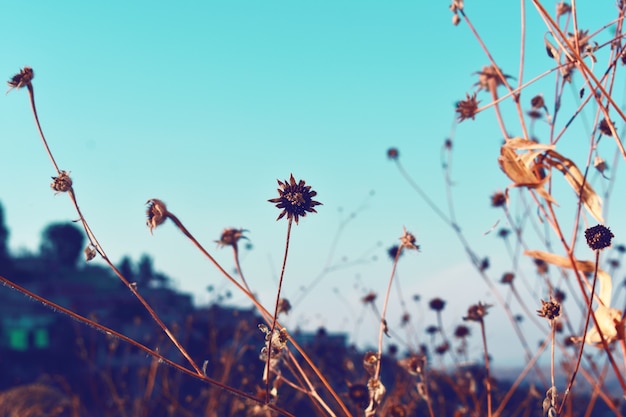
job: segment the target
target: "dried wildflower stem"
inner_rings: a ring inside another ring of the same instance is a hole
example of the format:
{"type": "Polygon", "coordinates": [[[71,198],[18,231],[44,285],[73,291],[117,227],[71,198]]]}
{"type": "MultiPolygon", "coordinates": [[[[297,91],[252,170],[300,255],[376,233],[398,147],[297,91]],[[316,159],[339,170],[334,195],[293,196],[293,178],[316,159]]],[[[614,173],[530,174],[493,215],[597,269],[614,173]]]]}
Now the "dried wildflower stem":
{"type": "Polygon", "coordinates": [[[537,361],[546,348],[548,343],[548,338],[552,337],[548,335],[544,341],[540,344],[539,348],[529,360],[524,368],[520,373],[507,392],[501,401],[497,409],[493,412],[493,417],[499,417],[506,405],[510,400],[517,389],[523,380],[529,372],[535,365],[537,361]]]}
{"type": "Polygon", "coordinates": [[[488,417],[492,417],[492,391],[491,382],[490,363],[485,329],[484,320],[480,320],[479,325],[480,323],[484,354],[486,374],[486,378],[487,400],[487,405],[488,417]]]}
{"type": "MultiPolygon", "coordinates": [[[[289,247],[291,230],[292,229],[293,217],[289,216],[288,220],[287,233],[286,238],[284,254],[279,281],[276,297],[274,312],[272,319],[272,323],[270,331],[270,334],[273,334],[276,327],[281,292],[285,269],[288,256],[289,247]]],[[[273,338],[270,338],[269,342],[267,362],[266,365],[269,374],[270,367],[270,363],[272,348],[272,342],[273,338]]],[[[269,375],[266,384],[266,401],[270,402],[269,401],[270,397],[269,380],[269,375]]]]}
{"type": "Polygon", "coordinates": [[[41,127],[38,117],[38,115],[35,103],[34,92],[34,88],[30,81],[27,85],[28,92],[32,110],[37,128],[47,153],[58,175],[60,175],[61,172],[51,152],[44,134],[41,127]]]}
{"type": "MultiPolygon", "coordinates": [[[[585,342],[592,312],[592,307],[596,285],[600,251],[596,250],[595,266],[593,282],[590,296],[587,302],[587,312],[584,327],[581,343],[578,355],[577,354],[576,364],[565,391],[564,396],[558,411],[560,413],[570,392],[579,369],[586,341],[585,342]]],[[[606,345],[606,342],[603,335],[601,335],[602,339],[606,345]]],[[[596,325],[599,331],[601,331],[596,321],[596,325]]],[[[608,345],[607,347],[607,354],[608,352],[608,345]]]]}
{"type": "MultiPolygon", "coordinates": [[[[524,138],[530,138],[525,124],[524,114],[519,101],[519,94],[513,94],[513,90],[506,80],[506,78],[497,65],[494,59],[480,36],[465,13],[463,9],[459,9],[459,13],[464,17],[466,23],[482,48],[501,81],[513,96],[521,125],[524,138]]],[[[504,123],[499,110],[499,106],[495,104],[495,108],[499,123],[505,139],[509,137],[504,126],[504,123]]],[[[493,87],[490,88],[494,101],[497,101],[497,94],[495,90],[498,81],[494,80],[492,81],[493,87]]]]}
{"type": "MultiPolygon", "coordinates": [[[[591,85],[593,80],[593,90],[597,89],[601,94],[619,115],[622,119],[626,121],[626,116],[619,106],[605,89],[589,68],[584,62],[578,52],[567,38],[542,5],[536,0],[531,0],[538,10],[548,29],[553,35],[555,40],[566,54],[570,55],[570,59],[575,62],[581,73],[585,78],[588,84],[591,85]]],[[[612,133],[614,139],[624,159],[626,159],[626,151],[612,123],[609,123],[609,127],[612,133]]],[[[608,104],[605,108],[599,101],[599,107],[606,119],[610,120],[608,113],[608,104]]]]}
{"type": "MultiPolygon", "coordinates": [[[[221,383],[207,376],[203,373],[199,374],[163,356],[154,350],[108,327],[102,325],[71,310],[61,306],[22,287],[0,275],[0,283],[9,287],[31,298],[56,311],[66,315],[81,323],[85,324],[108,335],[116,338],[129,344],[173,368],[178,371],[200,380],[204,381],[226,391],[238,396],[262,405],[265,403],[253,395],[221,383]]],[[[272,404],[266,404],[270,409],[279,413],[285,416],[296,417],[292,414],[272,404]]]]}
{"type": "MultiPolygon", "coordinates": [[[[599,254],[597,254],[596,258],[594,278],[594,285],[592,289],[591,299],[585,290],[584,280],[578,267],[577,262],[574,257],[573,250],[566,242],[555,215],[553,205],[548,201],[548,208],[552,217],[546,217],[549,221],[562,244],[569,259],[576,277],[581,293],[588,308],[591,309],[593,297],[593,288],[595,288],[595,281],[597,277],[597,273],[599,254]]],[[[626,396],[626,382],[614,359],[609,347],[608,343],[602,332],[601,326],[599,324],[595,313],[591,310],[591,317],[600,337],[603,349],[606,353],[609,361],[624,393],[626,396]]],[[[574,382],[572,378],[569,387],[574,382]]],[[[585,325],[585,333],[587,327],[585,325]]],[[[541,209],[544,206],[540,205],[541,209]]]]}
{"type": "Polygon", "coordinates": [[[248,284],[242,271],[241,264],[240,266],[239,253],[238,246],[236,243],[233,245],[234,259],[236,270],[238,274],[241,279],[244,286],[247,291],[249,296],[254,297],[254,296],[248,284]]]}
{"type": "Polygon", "coordinates": [[[380,322],[378,342],[378,347],[376,369],[374,374],[373,379],[378,380],[380,377],[381,365],[383,342],[383,334],[387,331],[386,314],[392,286],[392,284],[399,258],[402,252],[403,248],[401,245],[396,252],[392,267],[391,274],[389,279],[385,296],[382,310],[380,318],[380,322]]]}
{"type": "MultiPolygon", "coordinates": [[[[175,337],[147,302],[112,263],[108,258],[104,250],[98,242],[93,232],[89,226],[79,207],[74,190],[70,187],[68,194],[78,214],[84,229],[91,243],[95,246],[102,257],[109,266],[122,281],[131,291],[144,307],[155,321],[190,364],[199,375],[202,375],[202,371],[175,337]]],[[[34,98],[34,86],[29,82],[27,86],[32,109],[38,131],[42,140],[47,153],[58,175],[62,175],[49,147],[39,121],[34,98]]]]}
{"type": "MultiPolygon", "coordinates": [[[[265,320],[270,323],[272,317],[267,309],[260,304],[254,296],[250,293],[221,266],[197,240],[174,214],[168,211],[167,215],[169,219],[173,221],[177,227],[192,243],[227,279],[241,291],[248,296],[265,320]]],[[[318,368],[317,368],[312,360],[293,338],[292,336],[287,333],[287,337],[289,341],[294,347],[331,395],[347,417],[351,415],[347,407],[318,368]]]]}

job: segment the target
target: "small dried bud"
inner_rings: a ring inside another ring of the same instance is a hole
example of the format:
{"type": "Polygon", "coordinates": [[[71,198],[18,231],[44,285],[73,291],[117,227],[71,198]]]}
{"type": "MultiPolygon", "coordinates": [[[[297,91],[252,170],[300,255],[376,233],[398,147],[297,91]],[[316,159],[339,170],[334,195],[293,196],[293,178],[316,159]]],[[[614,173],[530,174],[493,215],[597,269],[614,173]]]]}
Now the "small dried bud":
{"type": "Polygon", "coordinates": [[[363,365],[365,369],[370,375],[374,375],[379,359],[378,355],[375,353],[370,351],[365,354],[363,360],[363,365]]]}
{"type": "Polygon", "coordinates": [[[279,315],[281,313],[288,314],[292,307],[290,303],[287,299],[284,298],[280,298],[278,302],[278,311],[279,315]]]}
{"type": "Polygon", "coordinates": [[[62,170],[57,177],[50,177],[54,180],[50,185],[52,189],[58,193],[61,192],[66,192],[71,190],[73,184],[71,178],[67,172],[62,170]]]}
{"type": "Polygon", "coordinates": [[[511,284],[513,281],[515,277],[515,274],[510,272],[504,273],[501,279],[500,282],[504,284],[511,284]]]}
{"type": "Polygon", "coordinates": [[[446,302],[440,298],[435,298],[429,301],[429,307],[433,310],[438,312],[443,310],[445,307],[446,302]]]}
{"type": "Polygon", "coordinates": [[[487,309],[492,306],[481,302],[478,303],[469,307],[468,311],[467,316],[462,319],[465,321],[471,321],[482,322],[484,317],[487,313],[487,309]]]}
{"type": "Polygon", "coordinates": [[[455,13],[452,18],[452,23],[455,27],[456,26],[460,23],[461,20],[459,16],[455,13]]]}
{"type": "Polygon", "coordinates": [[[397,148],[393,147],[387,150],[387,157],[392,160],[397,160],[399,156],[399,152],[397,148]]]}
{"type": "Polygon", "coordinates": [[[534,259],[534,262],[537,267],[537,270],[538,274],[543,275],[547,273],[548,271],[548,264],[544,261],[540,259],[534,259]]]}
{"type": "Polygon", "coordinates": [[[163,224],[169,215],[169,213],[166,207],[165,203],[158,199],[149,199],[146,204],[148,204],[147,215],[147,225],[151,234],[153,229],[162,224],[163,224]]]}
{"type": "Polygon", "coordinates": [[[440,356],[443,355],[450,350],[450,346],[448,342],[445,342],[441,344],[435,347],[435,353],[440,356]]]}
{"type": "Polygon", "coordinates": [[[491,203],[492,207],[502,207],[506,205],[507,199],[506,195],[502,192],[498,191],[491,196],[491,203]]]}
{"type": "Polygon", "coordinates": [[[472,119],[473,121],[477,113],[479,101],[476,98],[476,94],[470,95],[466,92],[466,99],[461,101],[457,102],[455,111],[458,113],[457,120],[459,123],[467,119],[472,119]]]}
{"type": "Polygon", "coordinates": [[[95,258],[97,253],[95,248],[91,245],[88,245],[84,250],[85,257],[87,262],[88,262],[95,258]]]}
{"type": "Polygon", "coordinates": [[[377,294],[373,292],[371,292],[369,293],[360,300],[365,304],[372,303],[376,300],[377,294]]]}
{"type": "Polygon", "coordinates": [[[31,67],[25,66],[20,72],[12,77],[7,83],[11,89],[16,88],[21,88],[26,86],[30,86],[33,78],[34,78],[34,72],[31,67]]]}
{"type": "Polygon", "coordinates": [[[606,248],[611,245],[611,240],[614,236],[610,229],[602,225],[596,225],[596,226],[589,228],[585,230],[585,235],[587,242],[588,246],[593,250],[601,250],[606,248]]]}
{"type": "Polygon", "coordinates": [[[238,240],[243,239],[247,239],[247,237],[243,236],[243,233],[248,231],[243,229],[226,228],[222,233],[220,240],[215,241],[219,246],[223,247],[228,245],[236,247],[238,240]]]}
{"type": "Polygon", "coordinates": [[[406,358],[399,361],[399,365],[405,369],[409,374],[414,375],[419,375],[423,372],[426,365],[427,359],[424,354],[414,354],[406,358]]]}
{"type": "Polygon", "coordinates": [[[401,255],[402,253],[400,249],[400,246],[396,245],[394,245],[387,250],[388,256],[392,259],[390,260],[395,261],[396,257],[402,256],[401,255]]]}
{"type": "Polygon", "coordinates": [[[596,155],[594,159],[594,168],[596,168],[604,177],[604,173],[608,167],[607,166],[606,162],[598,155],[596,155]]]}
{"type": "Polygon", "coordinates": [[[537,310],[538,316],[546,318],[549,320],[553,320],[557,319],[560,315],[560,311],[561,305],[555,300],[551,298],[548,302],[541,300],[542,304],[542,308],[539,310],[537,310]]]}
{"type": "Polygon", "coordinates": [[[536,110],[530,110],[532,111],[528,111],[527,114],[531,119],[539,119],[543,117],[543,114],[540,112],[536,110]]]}
{"type": "Polygon", "coordinates": [[[531,106],[535,109],[540,109],[545,107],[545,103],[544,99],[542,95],[535,95],[531,100],[531,106]]]}
{"type": "Polygon", "coordinates": [[[566,294],[561,290],[559,288],[555,288],[554,291],[553,297],[555,301],[559,303],[563,303],[566,297],[566,294]]]}

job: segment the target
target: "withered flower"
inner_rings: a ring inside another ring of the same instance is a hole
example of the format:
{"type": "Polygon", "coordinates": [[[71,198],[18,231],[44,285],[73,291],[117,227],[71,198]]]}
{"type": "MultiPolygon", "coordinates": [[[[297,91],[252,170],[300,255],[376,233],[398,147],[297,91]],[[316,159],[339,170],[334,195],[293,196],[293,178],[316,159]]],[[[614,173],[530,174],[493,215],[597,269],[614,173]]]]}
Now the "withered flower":
{"type": "Polygon", "coordinates": [[[20,88],[31,85],[31,82],[34,77],[34,72],[31,67],[25,66],[20,72],[12,77],[7,83],[11,89],[16,88],[20,88]]]}
{"type": "Polygon", "coordinates": [[[481,71],[477,73],[479,76],[479,80],[476,84],[479,88],[485,90],[490,91],[492,87],[494,88],[504,84],[504,80],[502,78],[506,79],[513,78],[509,75],[503,73],[501,78],[495,66],[491,65],[492,66],[485,66],[481,71]]]}
{"type": "Polygon", "coordinates": [[[469,307],[468,312],[466,317],[462,317],[464,321],[471,321],[482,322],[484,317],[487,313],[487,309],[492,306],[481,302],[478,303],[469,307]]]}
{"type": "Polygon", "coordinates": [[[426,355],[422,354],[414,354],[399,361],[399,365],[405,369],[409,373],[412,375],[417,375],[421,374],[424,370],[427,363],[427,359],[426,355]]]}
{"type": "Polygon", "coordinates": [[[479,102],[476,98],[476,94],[475,93],[470,96],[467,92],[466,95],[466,99],[461,101],[457,102],[455,111],[458,113],[457,120],[459,123],[467,119],[472,119],[473,121],[477,112],[479,102]]]}
{"type": "Polygon", "coordinates": [[[563,303],[566,297],[566,296],[565,292],[564,292],[558,288],[555,288],[554,291],[553,297],[555,301],[559,303],[563,303]]]}
{"type": "Polygon", "coordinates": [[[276,208],[283,209],[277,218],[279,220],[286,215],[288,219],[293,218],[298,225],[299,217],[305,217],[308,212],[317,213],[314,206],[323,204],[312,199],[318,194],[310,188],[312,186],[306,186],[304,180],[300,180],[297,184],[291,173],[290,179],[283,181],[277,180],[280,188],[278,189],[279,197],[267,201],[276,204],[276,208]]]}
{"type": "Polygon", "coordinates": [[[557,4],[556,11],[557,17],[561,16],[562,15],[567,14],[571,12],[571,7],[569,3],[563,2],[561,2],[557,4]]]}
{"type": "Polygon", "coordinates": [[[168,211],[165,204],[159,199],[150,199],[145,203],[148,204],[147,215],[147,225],[151,234],[153,229],[162,224],[163,224],[169,215],[168,211]]]}
{"type": "Polygon", "coordinates": [[[403,227],[404,230],[402,236],[399,238],[401,242],[400,247],[403,248],[415,250],[419,250],[420,246],[415,244],[416,240],[415,236],[411,233],[406,230],[407,229],[403,227]]]}
{"type": "Polygon", "coordinates": [[[598,128],[602,134],[603,134],[607,136],[612,136],[611,126],[614,126],[614,124],[611,120],[610,125],[606,118],[603,118],[600,122],[598,128]]]}
{"type": "Polygon", "coordinates": [[[236,248],[238,240],[243,239],[247,239],[247,237],[243,236],[243,233],[248,231],[244,229],[225,228],[219,240],[215,241],[218,245],[222,247],[230,245],[236,248]]]}
{"type": "Polygon", "coordinates": [[[71,190],[73,183],[68,173],[62,170],[57,177],[50,177],[54,180],[50,185],[52,189],[58,193],[61,192],[66,192],[71,190]]]}
{"type": "Polygon", "coordinates": [[[596,226],[589,228],[585,230],[585,235],[588,246],[593,250],[601,250],[606,248],[611,245],[611,241],[614,236],[610,229],[602,225],[596,225],[596,226]]]}
{"type": "Polygon", "coordinates": [[[536,110],[531,110],[527,112],[527,115],[532,119],[538,119],[542,118],[543,114],[540,112],[536,110]]]}
{"type": "Polygon", "coordinates": [[[553,320],[557,319],[560,315],[560,311],[561,305],[555,300],[551,298],[548,302],[541,300],[542,306],[541,310],[537,310],[538,315],[549,320],[553,320]]]}
{"type": "Polygon", "coordinates": [[[450,350],[450,346],[448,342],[445,342],[441,344],[435,347],[435,353],[440,356],[443,355],[450,350]]]}
{"type": "Polygon", "coordinates": [[[376,300],[377,294],[373,292],[371,292],[369,293],[360,300],[365,304],[372,303],[376,300]]]}

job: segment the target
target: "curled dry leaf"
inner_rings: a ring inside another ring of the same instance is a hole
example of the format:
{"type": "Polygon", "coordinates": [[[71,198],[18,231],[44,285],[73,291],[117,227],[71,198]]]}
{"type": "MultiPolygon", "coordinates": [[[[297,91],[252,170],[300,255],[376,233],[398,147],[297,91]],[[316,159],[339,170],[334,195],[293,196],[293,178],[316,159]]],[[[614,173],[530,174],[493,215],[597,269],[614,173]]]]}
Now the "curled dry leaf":
{"type": "MultiPolygon", "coordinates": [[[[622,315],[620,310],[615,308],[611,308],[610,304],[612,293],[612,277],[605,271],[598,268],[597,275],[599,286],[598,296],[599,304],[594,313],[602,334],[606,339],[608,343],[614,341],[618,335],[617,325],[621,322],[622,315]]],[[[525,250],[524,255],[538,259],[559,267],[572,269],[572,264],[569,258],[551,253],[542,251],[532,250],[525,250]]],[[[598,328],[594,326],[587,333],[584,341],[589,344],[600,344],[602,340],[598,328]]],[[[583,261],[575,260],[576,269],[585,273],[593,273],[595,270],[595,263],[591,261],[583,261]]]]}
{"type": "Polygon", "coordinates": [[[515,138],[506,142],[501,148],[501,153],[498,161],[502,170],[514,183],[508,187],[526,187],[534,190],[547,201],[556,205],[555,200],[544,187],[550,176],[550,168],[555,168],[562,173],[591,216],[599,222],[603,224],[602,211],[602,200],[593,189],[574,162],[555,151],[553,145],[540,144],[536,142],[519,138],[515,138]]]}

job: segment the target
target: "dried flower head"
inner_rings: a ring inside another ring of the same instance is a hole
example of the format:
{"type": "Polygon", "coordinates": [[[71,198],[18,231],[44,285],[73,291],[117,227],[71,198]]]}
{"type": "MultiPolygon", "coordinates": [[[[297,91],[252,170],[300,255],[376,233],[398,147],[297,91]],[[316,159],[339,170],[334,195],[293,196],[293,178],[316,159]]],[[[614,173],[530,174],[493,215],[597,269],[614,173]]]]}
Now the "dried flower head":
{"type": "Polygon", "coordinates": [[[379,357],[376,353],[369,351],[364,356],[363,361],[363,365],[365,369],[369,374],[370,375],[374,375],[377,365],[379,361],[379,357]]]}
{"type": "Polygon", "coordinates": [[[594,163],[593,161],[594,168],[600,172],[604,177],[608,179],[604,174],[608,167],[605,161],[598,155],[597,154],[594,158],[594,163]]]}
{"type": "Polygon", "coordinates": [[[469,336],[470,334],[470,328],[464,325],[459,325],[455,328],[454,335],[455,337],[461,339],[469,336]]]}
{"type": "Polygon", "coordinates": [[[58,193],[61,192],[68,192],[72,187],[73,183],[68,172],[61,170],[58,177],[50,177],[54,180],[50,185],[53,190],[58,193]]]}
{"type": "Polygon", "coordinates": [[[457,13],[455,13],[454,15],[453,13],[452,22],[455,27],[456,26],[460,23],[461,20],[457,13]]]}
{"type": "Polygon", "coordinates": [[[375,416],[384,396],[386,392],[386,389],[382,382],[377,378],[369,378],[367,385],[369,393],[369,397],[370,401],[368,406],[365,411],[365,416],[375,416]]]}
{"type": "Polygon", "coordinates": [[[403,227],[403,233],[401,237],[399,238],[401,242],[400,246],[401,248],[405,248],[411,250],[417,250],[419,251],[420,246],[415,244],[416,240],[415,236],[411,233],[406,230],[407,229],[403,227]]]}
{"type": "Polygon", "coordinates": [[[542,95],[535,95],[531,100],[531,106],[535,109],[540,109],[545,107],[545,103],[544,99],[542,95]]]}
{"type": "Polygon", "coordinates": [[[492,306],[481,302],[478,303],[469,307],[468,312],[466,317],[462,317],[464,321],[471,321],[482,322],[484,317],[487,313],[487,309],[492,306]]]}
{"type": "Polygon", "coordinates": [[[549,320],[553,320],[557,319],[560,315],[560,311],[561,305],[555,300],[551,297],[550,301],[541,300],[542,306],[541,310],[537,310],[538,315],[549,320]]]}
{"type": "Polygon", "coordinates": [[[566,297],[566,296],[565,292],[564,292],[558,288],[555,288],[554,291],[553,297],[555,301],[559,303],[563,303],[566,297]]]}
{"type": "Polygon", "coordinates": [[[323,204],[312,199],[318,194],[310,188],[312,186],[306,186],[304,180],[300,180],[297,184],[291,173],[290,179],[283,181],[277,180],[280,188],[278,189],[279,197],[267,201],[276,204],[276,207],[282,210],[277,219],[279,220],[286,215],[288,219],[293,218],[298,225],[299,217],[305,217],[308,212],[316,213],[314,206],[323,204]]]}
{"type": "Polygon", "coordinates": [[[243,233],[248,231],[244,229],[225,228],[219,240],[215,241],[219,246],[223,247],[228,245],[236,248],[238,240],[243,239],[247,239],[247,237],[243,236],[243,233]]]}
{"type": "Polygon", "coordinates": [[[450,350],[450,345],[447,341],[436,346],[435,351],[436,354],[441,356],[443,355],[450,350]]]}
{"type": "Polygon", "coordinates": [[[507,197],[504,192],[499,191],[494,193],[491,197],[491,203],[492,207],[496,207],[496,208],[505,206],[507,202],[507,197]]]}
{"type": "Polygon", "coordinates": [[[492,66],[485,66],[481,71],[477,73],[479,76],[479,81],[475,84],[481,89],[489,91],[492,89],[505,84],[503,79],[513,78],[509,75],[503,74],[501,78],[499,71],[495,66],[491,65],[492,66]]]}
{"type": "Polygon", "coordinates": [[[515,277],[515,274],[510,272],[506,272],[508,273],[504,273],[500,281],[501,283],[506,284],[511,284],[513,281],[515,277]]]}
{"type": "Polygon", "coordinates": [[[548,265],[544,260],[540,259],[534,259],[534,262],[537,268],[537,270],[538,274],[543,275],[547,273],[548,271],[548,265]]]}
{"type": "Polygon", "coordinates": [[[443,310],[445,306],[446,302],[443,299],[439,298],[435,298],[429,301],[429,307],[433,310],[438,312],[443,310]]]}
{"type": "Polygon", "coordinates": [[[567,14],[571,12],[571,7],[569,3],[561,2],[557,4],[556,11],[557,17],[558,17],[562,15],[567,14]]]}
{"type": "Polygon", "coordinates": [[[539,119],[543,117],[543,114],[539,111],[535,110],[531,110],[527,112],[527,115],[532,119],[539,119]]]}
{"type": "Polygon", "coordinates": [[[466,95],[466,99],[457,102],[455,111],[458,113],[457,120],[459,123],[467,119],[472,119],[473,121],[477,113],[479,101],[476,99],[476,95],[475,93],[470,96],[467,92],[466,95]]]}
{"type": "Polygon", "coordinates": [[[397,160],[399,156],[399,151],[397,148],[393,147],[387,150],[387,157],[392,160],[397,160]]]}
{"type": "Polygon", "coordinates": [[[31,67],[25,66],[20,72],[12,77],[7,83],[10,87],[9,91],[14,88],[21,88],[27,86],[31,86],[32,79],[34,78],[34,72],[31,67]]]}
{"type": "Polygon", "coordinates": [[[605,117],[600,122],[598,128],[602,134],[608,136],[612,136],[611,126],[615,127],[614,126],[614,122],[610,121],[610,124],[605,117]]]}
{"type": "Polygon", "coordinates": [[[163,224],[168,217],[169,213],[166,207],[165,203],[158,199],[150,199],[145,203],[148,204],[147,213],[147,225],[151,234],[153,229],[162,224],[163,224]]]}
{"type": "Polygon", "coordinates": [[[611,241],[614,236],[610,229],[602,225],[596,225],[596,226],[589,228],[585,230],[585,235],[588,246],[593,250],[601,250],[606,248],[611,245],[611,241]]]}

